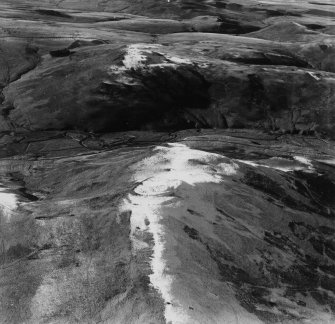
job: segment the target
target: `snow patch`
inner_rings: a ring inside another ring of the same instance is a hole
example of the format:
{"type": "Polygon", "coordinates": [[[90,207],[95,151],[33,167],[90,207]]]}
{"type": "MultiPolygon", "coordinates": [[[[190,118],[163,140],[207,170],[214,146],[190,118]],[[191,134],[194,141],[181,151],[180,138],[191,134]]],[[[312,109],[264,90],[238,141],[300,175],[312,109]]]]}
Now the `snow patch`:
{"type": "Polygon", "coordinates": [[[163,46],[158,44],[154,45],[142,44],[133,44],[128,46],[126,54],[123,61],[124,67],[127,69],[136,69],[146,67],[172,66],[176,66],[176,64],[192,64],[191,60],[174,56],[171,56],[161,53],[158,50],[163,46]],[[147,60],[147,56],[144,54],[150,54],[154,53],[154,49],[157,54],[162,55],[162,63],[146,64],[145,63],[147,60]]]}
{"type": "Polygon", "coordinates": [[[185,145],[176,143],[166,146],[159,146],[155,148],[155,154],[134,166],[135,173],[133,180],[141,183],[135,190],[135,194],[131,194],[121,203],[120,212],[132,210],[130,221],[131,225],[130,236],[134,253],[148,245],[141,241],[141,233],[148,232],[152,234],[154,243],[151,264],[152,273],[150,277],[151,284],[161,295],[165,303],[165,317],[167,322],[173,324],[179,324],[192,323],[186,311],[182,306],[182,302],[178,300],[178,296],[174,295],[172,287],[174,280],[174,276],[168,273],[169,269],[168,261],[165,257],[166,247],[165,228],[162,220],[164,216],[161,211],[162,207],[174,199],[172,192],[182,184],[186,183],[193,186],[199,183],[222,183],[222,176],[230,176],[237,173],[238,165],[234,163],[216,163],[222,159],[222,155],[191,149],[185,145]]]}
{"type": "Polygon", "coordinates": [[[188,59],[182,58],[171,56],[166,55],[165,57],[170,61],[177,64],[192,64],[192,61],[188,59]]]}
{"type": "Polygon", "coordinates": [[[254,167],[264,167],[273,169],[285,172],[300,171],[311,172],[315,172],[312,162],[308,159],[304,157],[300,156],[294,156],[293,158],[294,160],[285,159],[285,158],[276,157],[265,160],[258,161],[240,160],[236,160],[241,163],[247,164],[254,167]]]}
{"type": "Polygon", "coordinates": [[[128,46],[126,55],[124,56],[124,60],[122,61],[126,69],[135,69],[143,67],[144,63],[147,59],[145,55],[143,54],[148,53],[152,53],[152,50],[158,46],[153,45],[141,44],[134,44],[128,46]]]}
{"type": "Polygon", "coordinates": [[[16,195],[12,193],[8,192],[7,192],[5,188],[0,188],[0,213],[9,221],[13,213],[18,206],[18,200],[16,195]]]}
{"type": "Polygon", "coordinates": [[[335,166],[335,159],[321,159],[316,161],[318,161],[318,162],[330,165],[331,166],[335,166]]]}
{"type": "MultiPolygon", "coordinates": [[[[132,69],[147,69],[161,67],[171,67],[175,68],[181,64],[192,64],[191,60],[174,56],[170,56],[158,51],[163,47],[159,44],[133,44],[127,46],[126,53],[123,60],[122,59],[123,66],[114,65],[110,66],[109,70],[109,74],[117,77],[116,81],[125,83],[126,84],[131,84],[132,78],[122,75],[125,72],[132,69]],[[161,63],[148,63],[148,55],[155,53],[161,55],[161,63]]],[[[103,82],[106,84],[111,84],[107,79],[103,82]]]]}
{"type": "Polygon", "coordinates": [[[306,157],[300,156],[294,156],[294,159],[299,162],[308,166],[309,168],[313,168],[313,164],[312,164],[311,160],[307,159],[306,157]]]}

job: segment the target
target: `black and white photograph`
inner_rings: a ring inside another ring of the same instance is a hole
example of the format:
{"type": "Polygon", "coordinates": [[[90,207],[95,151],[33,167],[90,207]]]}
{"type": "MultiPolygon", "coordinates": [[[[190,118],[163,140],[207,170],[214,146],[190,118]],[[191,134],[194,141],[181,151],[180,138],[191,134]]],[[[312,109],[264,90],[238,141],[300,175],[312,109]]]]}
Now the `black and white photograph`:
{"type": "Polygon", "coordinates": [[[335,324],[335,0],[0,0],[0,324],[335,324]]]}

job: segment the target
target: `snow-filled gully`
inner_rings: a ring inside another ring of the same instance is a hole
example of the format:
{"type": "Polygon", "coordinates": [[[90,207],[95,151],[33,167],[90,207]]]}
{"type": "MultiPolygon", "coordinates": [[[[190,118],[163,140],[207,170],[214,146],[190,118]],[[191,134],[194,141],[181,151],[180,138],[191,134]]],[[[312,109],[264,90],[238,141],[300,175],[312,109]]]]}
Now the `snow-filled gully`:
{"type": "Polygon", "coordinates": [[[8,221],[10,220],[12,215],[17,208],[19,203],[18,204],[18,199],[16,194],[9,192],[6,188],[0,187],[0,216],[4,217],[5,220],[8,221]]]}
{"type": "Polygon", "coordinates": [[[184,308],[176,306],[182,304],[174,294],[172,288],[174,276],[168,273],[169,266],[168,261],[165,257],[166,242],[164,225],[162,223],[163,216],[161,212],[161,207],[167,204],[175,198],[170,193],[184,182],[190,185],[195,185],[199,183],[220,183],[223,176],[236,174],[238,166],[234,163],[218,163],[222,156],[189,148],[182,144],[170,144],[166,147],[160,146],[155,148],[155,154],[137,164],[134,168],[135,173],[133,180],[141,183],[136,189],[134,194],[130,194],[122,203],[120,211],[131,210],[131,237],[133,253],[148,247],[146,243],[141,240],[139,234],[143,231],[148,231],[152,235],[154,243],[151,265],[152,274],[150,276],[150,281],[153,287],[159,292],[165,303],[165,316],[167,323],[176,324],[182,324],[193,323],[184,308]],[[211,161],[216,161],[214,170],[210,167],[211,161]],[[189,160],[195,160],[205,163],[193,163],[189,160]],[[173,299],[174,303],[170,303],[173,299]]]}

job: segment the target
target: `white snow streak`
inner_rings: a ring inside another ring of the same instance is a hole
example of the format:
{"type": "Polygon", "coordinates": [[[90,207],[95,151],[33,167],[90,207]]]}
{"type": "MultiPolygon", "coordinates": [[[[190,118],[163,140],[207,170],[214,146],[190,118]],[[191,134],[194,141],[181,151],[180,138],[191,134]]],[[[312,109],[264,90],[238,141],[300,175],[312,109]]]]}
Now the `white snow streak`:
{"type": "Polygon", "coordinates": [[[0,188],[0,213],[2,213],[4,217],[5,216],[7,220],[10,220],[11,216],[14,211],[18,206],[18,200],[16,195],[12,193],[6,191],[6,189],[0,188]]]}
{"type": "Polygon", "coordinates": [[[316,161],[333,166],[335,166],[335,159],[321,159],[316,161]]]}
{"type": "Polygon", "coordinates": [[[167,322],[173,324],[181,324],[190,323],[191,319],[187,316],[187,311],[175,305],[180,305],[177,296],[173,295],[172,286],[175,277],[169,273],[169,267],[168,260],[165,259],[164,254],[166,247],[164,224],[161,222],[164,216],[161,212],[161,207],[166,204],[174,198],[171,194],[172,191],[183,183],[194,185],[198,183],[220,183],[223,175],[232,175],[236,173],[238,166],[234,163],[229,163],[211,164],[211,162],[218,161],[222,156],[197,150],[191,149],[182,144],[169,144],[169,147],[156,147],[156,154],[151,157],[144,160],[135,166],[136,172],[134,178],[135,181],[143,181],[136,189],[136,195],[131,194],[123,203],[120,209],[122,211],[131,210],[131,237],[133,248],[133,253],[148,246],[145,242],[141,241],[139,234],[143,231],[148,231],[152,234],[154,243],[153,252],[151,263],[152,274],[150,276],[150,280],[153,287],[159,291],[166,304],[165,311],[165,317],[167,322]]]}
{"type": "Polygon", "coordinates": [[[285,172],[300,171],[311,172],[315,172],[312,162],[308,159],[304,157],[300,156],[293,156],[294,160],[285,159],[285,158],[276,157],[265,160],[256,161],[242,160],[236,160],[239,162],[250,165],[254,167],[264,167],[273,169],[285,172]]]}

